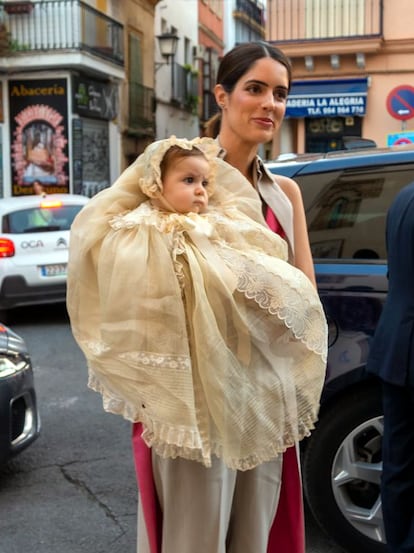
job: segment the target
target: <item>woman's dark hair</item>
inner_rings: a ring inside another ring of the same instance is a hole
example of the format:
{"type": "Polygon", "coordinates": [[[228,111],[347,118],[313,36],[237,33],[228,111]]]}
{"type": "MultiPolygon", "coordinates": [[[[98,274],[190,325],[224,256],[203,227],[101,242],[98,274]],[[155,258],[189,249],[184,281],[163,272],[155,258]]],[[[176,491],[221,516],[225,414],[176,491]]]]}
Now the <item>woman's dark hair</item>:
{"type": "MultiPolygon", "coordinates": [[[[292,77],[292,68],[288,57],[279,49],[263,41],[239,44],[225,54],[220,63],[217,75],[216,83],[221,85],[227,93],[231,93],[241,77],[260,59],[269,57],[282,64],[287,69],[288,75],[288,87],[290,88],[292,77]]],[[[206,136],[214,138],[219,133],[221,118],[221,111],[208,120],[205,125],[206,136]]]]}

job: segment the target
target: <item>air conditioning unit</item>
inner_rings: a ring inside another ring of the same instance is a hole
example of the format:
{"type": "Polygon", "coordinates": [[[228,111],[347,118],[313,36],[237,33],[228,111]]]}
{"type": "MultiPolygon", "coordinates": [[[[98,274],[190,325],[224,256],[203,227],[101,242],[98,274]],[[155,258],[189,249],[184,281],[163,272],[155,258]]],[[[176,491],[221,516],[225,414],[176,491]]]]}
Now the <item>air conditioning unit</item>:
{"type": "Polygon", "coordinates": [[[193,58],[196,59],[204,59],[205,50],[205,46],[201,45],[195,45],[197,46],[193,46],[193,58]]]}

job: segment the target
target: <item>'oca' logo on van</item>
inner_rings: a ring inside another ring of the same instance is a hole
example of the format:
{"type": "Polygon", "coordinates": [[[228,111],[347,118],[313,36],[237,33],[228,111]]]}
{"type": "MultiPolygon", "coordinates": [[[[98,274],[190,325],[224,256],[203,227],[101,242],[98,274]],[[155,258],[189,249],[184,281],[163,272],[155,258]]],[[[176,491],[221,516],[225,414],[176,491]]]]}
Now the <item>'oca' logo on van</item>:
{"type": "Polygon", "coordinates": [[[40,248],[44,247],[42,240],[31,240],[27,241],[23,241],[20,245],[22,249],[29,249],[40,248]]]}

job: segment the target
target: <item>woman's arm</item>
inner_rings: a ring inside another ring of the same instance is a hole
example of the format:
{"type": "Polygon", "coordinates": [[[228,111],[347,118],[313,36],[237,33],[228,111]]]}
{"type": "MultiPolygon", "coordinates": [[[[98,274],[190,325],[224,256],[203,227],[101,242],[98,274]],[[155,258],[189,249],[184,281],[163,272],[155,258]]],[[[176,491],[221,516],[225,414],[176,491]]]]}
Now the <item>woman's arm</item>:
{"type": "Polygon", "coordinates": [[[304,272],[312,282],[316,289],[316,282],[313,262],[310,247],[305,214],[302,196],[299,186],[295,181],[287,177],[277,175],[277,183],[290,200],[293,206],[294,244],[295,253],[294,262],[295,266],[304,272]]]}

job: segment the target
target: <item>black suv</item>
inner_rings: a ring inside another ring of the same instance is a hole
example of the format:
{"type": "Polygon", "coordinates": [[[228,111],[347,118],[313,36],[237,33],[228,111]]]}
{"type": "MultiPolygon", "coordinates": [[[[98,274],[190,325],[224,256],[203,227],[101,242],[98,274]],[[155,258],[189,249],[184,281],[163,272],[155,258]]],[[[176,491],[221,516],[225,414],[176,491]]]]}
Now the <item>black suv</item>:
{"type": "Polygon", "coordinates": [[[320,294],[329,323],[329,349],[326,381],[322,397],[319,420],[313,433],[304,443],[302,465],[305,496],[314,517],[331,538],[351,553],[382,553],[386,551],[379,490],[382,464],[381,445],[383,426],[379,383],[365,373],[365,368],[370,342],[382,309],[388,286],[385,240],[385,225],[387,210],[398,191],[414,180],[414,145],[383,149],[370,148],[334,153],[284,156],[267,164],[271,172],[292,177],[300,186],[304,201],[310,240],[320,294]]]}

